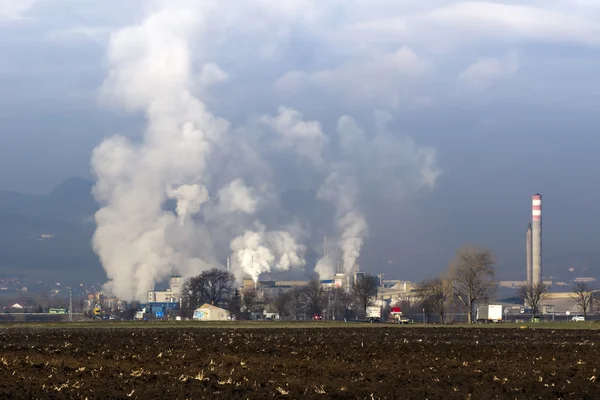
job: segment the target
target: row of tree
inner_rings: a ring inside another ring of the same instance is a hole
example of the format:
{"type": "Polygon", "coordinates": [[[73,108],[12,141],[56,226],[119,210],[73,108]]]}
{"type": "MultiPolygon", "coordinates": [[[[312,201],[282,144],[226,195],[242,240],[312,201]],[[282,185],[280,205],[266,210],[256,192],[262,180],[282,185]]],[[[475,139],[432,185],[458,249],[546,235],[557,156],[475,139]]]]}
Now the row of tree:
{"type": "Polygon", "coordinates": [[[469,324],[475,319],[474,310],[474,305],[479,302],[488,300],[493,294],[496,287],[494,280],[495,272],[494,266],[495,262],[493,255],[490,250],[467,246],[458,250],[447,271],[435,278],[424,281],[416,287],[417,297],[421,299],[425,312],[438,314],[443,324],[449,309],[462,308],[466,312],[469,324]]]}
{"type": "MultiPolygon", "coordinates": [[[[596,291],[585,282],[577,282],[573,287],[571,297],[580,309],[585,319],[589,313],[592,312],[600,305],[600,297],[596,291]]],[[[542,284],[528,285],[524,285],[519,288],[520,295],[523,297],[524,301],[532,310],[533,315],[536,316],[540,314],[540,307],[543,302],[548,299],[550,295],[548,285],[541,283],[542,284]]]]}
{"type": "MultiPolygon", "coordinates": [[[[426,312],[438,314],[442,323],[444,323],[449,310],[461,308],[466,312],[469,324],[475,320],[475,304],[488,302],[495,293],[497,286],[495,280],[495,258],[492,252],[488,249],[471,246],[465,246],[458,250],[447,271],[435,278],[426,280],[416,286],[417,297],[421,300],[421,305],[426,312]]],[[[532,310],[534,316],[539,315],[540,306],[549,296],[549,288],[546,284],[525,285],[519,287],[518,292],[525,302],[532,310]]],[[[577,283],[573,289],[572,298],[581,309],[585,317],[600,300],[595,291],[585,283],[577,283]]]]}
{"type": "Polygon", "coordinates": [[[375,277],[369,275],[359,276],[353,284],[350,291],[339,288],[325,288],[316,278],[309,281],[307,285],[286,290],[270,290],[266,297],[259,298],[259,294],[253,289],[245,289],[241,291],[235,287],[235,278],[231,273],[217,269],[211,269],[187,280],[182,289],[182,312],[184,316],[190,317],[195,309],[205,303],[212,304],[227,309],[238,319],[245,319],[249,317],[250,313],[265,310],[278,313],[282,317],[297,319],[302,316],[326,313],[332,319],[352,318],[363,315],[377,293],[378,287],[375,277]]]}

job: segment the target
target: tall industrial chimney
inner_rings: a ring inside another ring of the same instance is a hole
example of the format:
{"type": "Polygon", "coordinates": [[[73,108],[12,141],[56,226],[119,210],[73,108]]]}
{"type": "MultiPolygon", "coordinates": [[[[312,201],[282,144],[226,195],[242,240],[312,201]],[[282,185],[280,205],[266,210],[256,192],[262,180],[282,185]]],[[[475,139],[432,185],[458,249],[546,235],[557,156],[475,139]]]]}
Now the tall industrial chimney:
{"type": "Polygon", "coordinates": [[[542,198],[541,194],[534,194],[532,198],[532,247],[532,284],[537,285],[542,283],[542,198]]]}
{"type": "Polygon", "coordinates": [[[532,225],[533,224],[529,223],[526,233],[526,266],[527,286],[532,286],[532,225]]]}

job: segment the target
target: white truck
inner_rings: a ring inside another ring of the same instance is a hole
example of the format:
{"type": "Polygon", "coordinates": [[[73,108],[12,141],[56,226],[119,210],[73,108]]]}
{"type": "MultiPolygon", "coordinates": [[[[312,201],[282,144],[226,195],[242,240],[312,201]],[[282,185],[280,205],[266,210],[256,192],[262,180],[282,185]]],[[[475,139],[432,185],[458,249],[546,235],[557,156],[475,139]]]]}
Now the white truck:
{"type": "Polygon", "coordinates": [[[381,307],[377,306],[368,306],[366,310],[366,319],[370,321],[380,321],[381,319],[381,307]]]}
{"type": "Polygon", "coordinates": [[[476,321],[478,323],[489,323],[487,322],[497,323],[502,321],[503,313],[503,309],[502,305],[497,305],[489,304],[487,305],[481,305],[477,306],[476,321]]]}

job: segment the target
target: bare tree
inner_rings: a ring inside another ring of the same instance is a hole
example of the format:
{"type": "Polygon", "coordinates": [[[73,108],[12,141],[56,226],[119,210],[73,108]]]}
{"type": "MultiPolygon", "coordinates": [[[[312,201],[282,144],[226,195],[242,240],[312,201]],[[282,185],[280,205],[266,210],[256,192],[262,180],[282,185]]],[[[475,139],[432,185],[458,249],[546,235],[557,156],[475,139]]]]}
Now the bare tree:
{"type": "Polygon", "coordinates": [[[593,305],[595,296],[595,292],[589,287],[587,283],[583,282],[577,282],[573,289],[573,293],[571,296],[572,300],[573,298],[577,304],[581,309],[585,319],[587,319],[587,313],[593,309],[593,305]]]}
{"type": "Polygon", "coordinates": [[[356,297],[361,307],[362,311],[366,312],[367,308],[371,302],[372,298],[376,296],[378,291],[377,282],[375,276],[366,275],[362,275],[357,277],[353,283],[352,290],[356,297]]]}
{"type": "Polygon", "coordinates": [[[203,272],[199,275],[191,278],[186,281],[182,288],[182,307],[192,310],[205,303],[219,305],[228,298],[232,291],[235,280],[232,274],[228,272],[216,268],[203,272]]]}
{"type": "Polygon", "coordinates": [[[230,314],[234,316],[236,320],[243,319],[244,316],[241,310],[242,305],[241,294],[240,290],[236,288],[230,297],[227,302],[227,309],[229,310],[230,314]]]}
{"type": "Polygon", "coordinates": [[[547,285],[540,283],[542,284],[528,285],[526,284],[519,287],[519,292],[524,298],[525,303],[528,304],[532,311],[534,317],[539,315],[539,309],[542,302],[548,298],[549,294],[549,289],[547,285]]]}
{"type": "Polygon", "coordinates": [[[250,313],[256,310],[256,305],[258,301],[258,293],[253,289],[244,289],[242,293],[242,308],[246,313],[250,313]]]}
{"type": "Polygon", "coordinates": [[[346,292],[343,288],[337,287],[330,290],[328,294],[329,301],[328,308],[332,319],[342,319],[351,318],[356,310],[358,305],[357,299],[355,295],[352,291],[346,292]]]}
{"type": "Polygon", "coordinates": [[[327,302],[325,291],[318,279],[311,279],[306,287],[304,291],[305,303],[306,310],[311,314],[321,313],[326,306],[326,300],[327,302]]]}
{"type": "Polygon", "coordinates": [[[424,308],[440,316],[441,323],[445,322],[444,318],[448,305],[452,299],[453,290],[452,281],[441,277],[437,277],[423,282],[417,286],[416,291],[423,302],[424,308]]]}
{"type": "Polygon", "coordinates": [[[495,285],[493,278],[495,274],[494,265],[495,263],[493,254],[489,250],[470,246],[464,246],[458,250],[455,258],[450,265],[450,275],[452,282],[454,294],[462,304],[467,312],[469,324],[474,320],[474,305],[477,301],[486,300],[491,296],[495,289],[495,285]]]}
{"type": "Polygon", "coordinates": [[[280,290],[274,294],[270,300],[270,302],[277,313],[279,314],[280,318],[282,318],[289,315],[289,307],[291,299],[291,292],[284,291],[280,290]]]}
{"type": "Polygon", "coordinates": [[[289,301],[288,306],[290,314],[296,321],[299,315],[303,313],[305,296],[304,295],[304,288],[295,287],[288,292],[289,297],[289,301]]]}

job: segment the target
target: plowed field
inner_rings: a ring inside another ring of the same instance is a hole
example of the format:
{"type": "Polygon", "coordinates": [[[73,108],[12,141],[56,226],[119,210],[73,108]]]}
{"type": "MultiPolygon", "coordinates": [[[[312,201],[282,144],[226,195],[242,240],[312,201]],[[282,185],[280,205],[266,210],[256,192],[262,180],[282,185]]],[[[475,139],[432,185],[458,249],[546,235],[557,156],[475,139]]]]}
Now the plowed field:
{"type": "Polygon", "coordinates": [[[33,328],[0,329],[0,398],[20,399],[85,398],[94,399],[303,398],[322,398],[505,399],[600,398],[600,353],[598,349],[599,331],[592,330],[441,328],[269,328],[265,329],[125,328],[70,328],[37,329],[33,328]]]}

